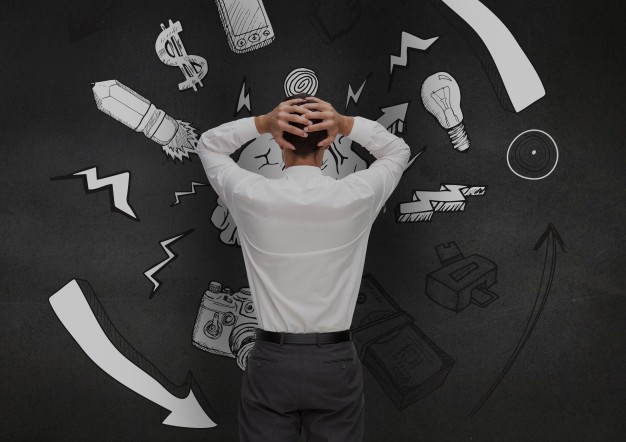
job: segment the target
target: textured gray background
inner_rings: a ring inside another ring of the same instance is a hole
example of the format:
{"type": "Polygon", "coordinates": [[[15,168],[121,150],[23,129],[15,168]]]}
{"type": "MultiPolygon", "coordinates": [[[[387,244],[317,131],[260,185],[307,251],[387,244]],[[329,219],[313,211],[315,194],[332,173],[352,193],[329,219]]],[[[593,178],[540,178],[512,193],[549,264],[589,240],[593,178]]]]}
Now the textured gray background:
{"type": "Polygon", "coordinates": [[[0,14],[2,160],[0,311],[0,440],[69,440],[237,441],[237,403],[242,372],[231,359],[212,356],[191,346],[191,333],[202,294],[211,279],[236,289],[247,285],[241,250],[220,243],[210,219],[216,195],[208,186],[171,208],[175,191],[189,190],[191,180],[207,182],[198,158],[176,165],[162,154],[159,146],[97,110],[89,83],[117,78],[175,118],[188,121],[201,132],[232,118],[243,76],[249,81],[253,114],[268,112],[283,96],[283,79],[295,67],[314,69],[321,83],[317,94],[343,111],[349,83],[355,90],[372,71],[358,105],[351,104],[347,113],[377,119],[379,108],[409,101],[406,139],[414,154],[426,144],[429,149],[405,175],[372,229],[365,267],[411,316],[423,332],[457,361],[442,388],[399,412],[369,371],[365,370],[367,441],[616,441],[625,438],[625,306],[624,164],[624,39],[618,2],[546,1],[483,1],[511,30],[541,77],[548,95],[518,114],[502,110],[478,60],[463,38],[429,2],[360,1],[361,17],[349,33],[330,44],[323,43],[307,17],[308,2],[264,2],[277,38],[270,46],[242,55],[231,53],[213,0],[177,2],[115,2],[103,16],[104,30],[68,43],[69,18],[88,16],[97,2],[3,2],[0,14]],[[72,278],[88,279],[119,332],[172,382],[181,383],[190,369],[221,418],[220,426],[204,430],[181,429],[160,424],[159,407],[116,382],[89,360],[57,319],[47,299],[72,278]],[[481,254],[498,264],[497,301],[484,309],[471,306],[458,314],[441,308],[424,294],[426,274],[440,267],[434,246],[455,240],[465,255],[481,254]],[[466,126],[473,145],[466,156],[449,147],[447,135],[423,109],[419,97],[420,82],[435,71],[450,71],[461,85],[466,126]],[[552,289],[538,325],[510,372],[474,418],[464,419],[503,368],[522,333],[534,301],[543,268],[544,251],[532,248],[550,222],[554,224],[566,244],[566,254],[559,251],[552,289]],[[442,182],[489,186],[485,196],[470,198],[464,213],[435,213],[431,223],[395,223],[392,209],[418,189],[435,191],[442,182]],[[532,127],[548,132],[557,142],[561,156],[556,170],[546,179],[533,182],[516,177],[506,165],[506,148],[517,134],[532,127]],[[209,71],[199,91],[178,92],[181,71],[161,64],[153,48],[161,27],[170,18],[183,24],[182,40],[188,52],[208,59],[209,71]],[[50,181],[96,164],[101,175],[131,171],[130,200],[141,222],[110,211],[108,191],[85,194],[81,180],[50,181]],[[398,54],[401,30],[423,37],[441,36],[428,52],[410,51],[408,68],[397,67],[388,92],[389,54],[398,54]],[[180,256],[156,275],[163,284],[153,299],[148,299],[152,285],[142,273],[165,257],[158,242],[192,228],[196,231],[171,247],[180,256]]]}

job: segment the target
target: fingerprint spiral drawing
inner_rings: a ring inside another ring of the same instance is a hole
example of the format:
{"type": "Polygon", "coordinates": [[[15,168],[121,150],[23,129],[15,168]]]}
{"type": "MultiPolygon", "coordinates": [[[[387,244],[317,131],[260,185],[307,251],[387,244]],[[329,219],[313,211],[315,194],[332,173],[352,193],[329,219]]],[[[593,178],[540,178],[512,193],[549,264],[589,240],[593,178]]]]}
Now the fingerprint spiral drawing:
{"type": "Polygon", "coordinates": [[[550,135],[543,131],[535,129],[531,129],[521,133],[514,139],[509,147],[507,154],[507,162],[511,171],[521,178],[532,180],[538,180],[546,177],[551,174],[557,164],[559,155],[557,146],[554,140],[550,135]]]}
{"type": "Polygon", "coordinates": [[[312,96],[316,94],[318,87],[318,80],[314,71],[306,68],[297,68],[290,72],[287,76],[284,83],[284,92],[287,97],[301,93],[305,93],[312,96]]]}

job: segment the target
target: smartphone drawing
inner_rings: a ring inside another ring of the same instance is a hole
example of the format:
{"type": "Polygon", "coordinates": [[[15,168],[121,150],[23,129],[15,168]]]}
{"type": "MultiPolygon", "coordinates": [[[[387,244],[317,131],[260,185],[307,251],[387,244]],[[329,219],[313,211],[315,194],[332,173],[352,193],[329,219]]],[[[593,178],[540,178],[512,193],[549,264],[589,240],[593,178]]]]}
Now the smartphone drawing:
{"type": "Polygon", "coordinates": [[[251,51],[265,46],[271,43],[275,37],[272,27],[264,7],[262,0],[216,0],[220,17],[227,35],[229,45],[232,51],[239,54],[251,51]]]}

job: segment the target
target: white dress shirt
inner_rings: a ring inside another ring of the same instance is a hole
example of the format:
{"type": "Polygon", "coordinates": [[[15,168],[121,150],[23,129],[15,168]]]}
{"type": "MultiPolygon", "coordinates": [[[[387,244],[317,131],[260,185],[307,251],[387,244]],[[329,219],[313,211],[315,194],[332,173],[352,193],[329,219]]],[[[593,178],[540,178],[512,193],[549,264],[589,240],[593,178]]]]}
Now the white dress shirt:
{"type": "Polygon", "coordinates": [[[365,147],[376,159],[367,169],[355,172],[339,180],[324,175],[318,166],[300,165],[285,168],[283,178],[271,179],[242,168],[229,156],[244,144],[260,135],[255,126],[254,116],[223,124],[202,134],[197,146],[197,151],[211,185],[229,209],[237,227],[253,303],[257,314],[258,326],[264,330],[297,333],[327,332],[350,329],[360,286],[371,226],[387,199],[396,187],[409,160],[410,149],[402,139],[390,133],[379,123],[360,117],[354,117],[354,125],[348,137],[365,147]]]}

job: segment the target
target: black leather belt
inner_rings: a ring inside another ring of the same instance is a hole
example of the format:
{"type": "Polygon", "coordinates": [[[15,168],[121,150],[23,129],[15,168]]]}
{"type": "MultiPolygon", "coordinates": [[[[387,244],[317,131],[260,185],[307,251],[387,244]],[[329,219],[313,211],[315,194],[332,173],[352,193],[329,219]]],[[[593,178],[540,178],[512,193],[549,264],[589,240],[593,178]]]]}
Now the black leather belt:
{"type": "Polygon", "coordinates": [[[255,328],[256,341],[257,340],[267,341],[282,344],[318,344],[316,345],[338,343],[351,340],[351,331],[349,330],[331,332],[311,333],[292,333],[267,331],[259,328],[255,328]]]}

